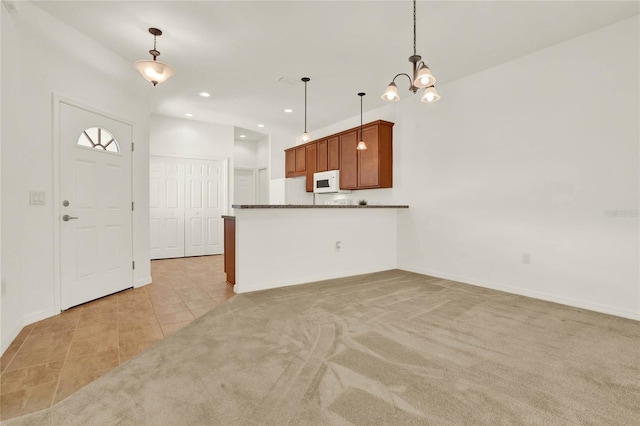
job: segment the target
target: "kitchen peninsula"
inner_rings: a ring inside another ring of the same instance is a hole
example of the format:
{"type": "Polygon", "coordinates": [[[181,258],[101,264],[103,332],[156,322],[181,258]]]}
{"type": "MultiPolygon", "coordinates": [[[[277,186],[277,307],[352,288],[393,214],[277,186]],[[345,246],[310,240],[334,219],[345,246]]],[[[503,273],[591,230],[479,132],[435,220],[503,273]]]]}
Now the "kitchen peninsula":
{"type": "Polygon", "coordinates": [[[233,205],[235,216],[225,216],[225,269],[228,281],[235,284],[234,291],[240,293],[261,290],[392,269],[396,268],[397,220],[403,209],[410,207],[406,205],[233,205]]]}

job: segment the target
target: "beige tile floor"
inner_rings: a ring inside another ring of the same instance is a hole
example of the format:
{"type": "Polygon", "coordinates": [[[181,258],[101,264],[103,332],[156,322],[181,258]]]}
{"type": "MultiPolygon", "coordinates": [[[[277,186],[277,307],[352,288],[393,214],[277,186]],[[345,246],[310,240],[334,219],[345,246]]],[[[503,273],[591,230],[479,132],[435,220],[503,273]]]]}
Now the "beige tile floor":
{"type": "Polygon", "coordinates": [[[49,407],[192,321],[234,295],[232,287],[226,283],[223,268],[223,256],[206,256],[200,257],[151,261],[152,284],[136,289],[127,290],[68,310],[58,315],[24,327],[0,359],[0,419],[4,420],[49,407]]]}

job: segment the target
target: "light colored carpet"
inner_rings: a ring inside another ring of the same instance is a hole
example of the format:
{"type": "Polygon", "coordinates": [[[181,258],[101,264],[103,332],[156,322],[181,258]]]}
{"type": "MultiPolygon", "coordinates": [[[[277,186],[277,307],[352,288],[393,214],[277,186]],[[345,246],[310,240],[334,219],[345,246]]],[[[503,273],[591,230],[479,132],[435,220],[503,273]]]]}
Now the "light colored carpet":
{"type": "Polygon", "coordinates": [[[640,326],[638,322],[402,271],[386,272],[236,296],[203,317],[49,409],[4,422],[8,425],[103,425],[126,424],[313,425],[322,424],[393,425],[537,424],[556,425],[628,425],[640,423],[640,326]]]}

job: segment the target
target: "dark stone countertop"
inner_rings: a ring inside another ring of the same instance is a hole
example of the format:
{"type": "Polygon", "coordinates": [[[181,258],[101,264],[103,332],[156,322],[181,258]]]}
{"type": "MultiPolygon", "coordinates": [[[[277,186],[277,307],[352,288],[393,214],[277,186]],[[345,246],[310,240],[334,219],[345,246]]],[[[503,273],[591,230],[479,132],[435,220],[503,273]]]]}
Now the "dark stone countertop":
{"type": "Polygon", "coordinates": [[[301,209],[308,208],[325,209],[329,208],[333,209],[338,208],[347,209],[386,208],[409,208],[409,205],[307,205],[289,204],[267,205],[236,205],[232,205],[232,208],[237,209],[301,209]]]}

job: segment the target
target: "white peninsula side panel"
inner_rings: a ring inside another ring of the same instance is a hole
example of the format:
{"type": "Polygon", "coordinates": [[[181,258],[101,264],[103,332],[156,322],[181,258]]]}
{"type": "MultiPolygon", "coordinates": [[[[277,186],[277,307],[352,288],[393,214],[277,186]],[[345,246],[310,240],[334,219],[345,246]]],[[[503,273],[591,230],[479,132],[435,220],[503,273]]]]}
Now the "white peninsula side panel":
{"type": "Polygon", "coordinates": [[[236,284],[234,289],[236,293],[248,292],[393,269],[397,268],[397,209],[268,209],[235,209],[236,223],[236,284]]]}

